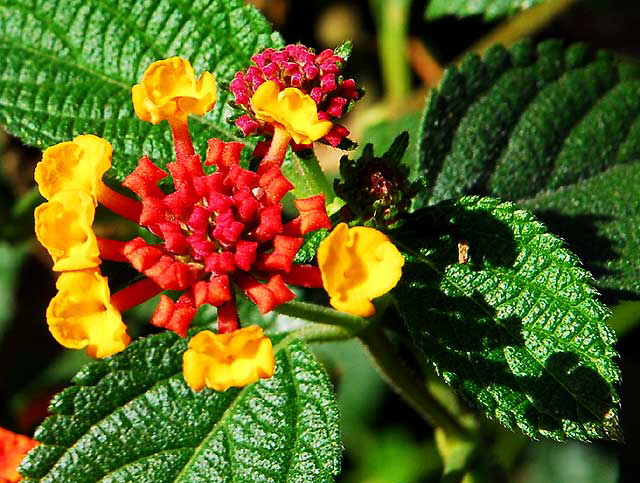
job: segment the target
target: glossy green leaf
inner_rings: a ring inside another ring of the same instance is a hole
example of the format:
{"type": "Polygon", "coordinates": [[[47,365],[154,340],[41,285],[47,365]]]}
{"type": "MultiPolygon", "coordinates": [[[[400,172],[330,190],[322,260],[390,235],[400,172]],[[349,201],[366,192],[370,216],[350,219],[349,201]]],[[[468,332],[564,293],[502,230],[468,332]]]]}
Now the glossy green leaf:
{"type": "Polygon", "coordinates": [[[219,137],[227,141],[241,140],[226,120],[233,112],[229,104],[231,93],[219,87],[221,83],[230,82],[236,71],[247,66],[251,55],[261,48],[282,46],[282,41],[258,11],[241,0],[202,0],[186,2],[175,0],[142,0],[131,2],[112,0],[0,0],[0,123],[25,143],[43,148],[84,133],[97,134],[114,145],[114,165],[111,174],[120,180],[130,172],[141,155],[146,153],[162,166],[172,158],[171,134],[166,122],[156,126],[138,120],[133,111],[130,90],[140,79],[147,66],[155,60],[177,55],[190,59],[197,74],[207,69],[215,74],[219,89],[216,107],[204,118],[192,118],[190,124],[195,143],[200,153],[205,153],[207,138],[219,137]]]}
{"type": "Polygon", "coordinates": [[[87,365],[75,378],[75,385],[58,394],[51,403],[51,415],[37,430],[35,436],[42,444],[32,451],[23,462],[21,468],[25,483],[44,482],[160,483],[265,482],[332,482],[340,466],[341,449],[337,409],[332,388],[324,371],[302,341],[282,342],[275,345],[276,375],[244,388],[217,392],[207,390],[197,393],[188,388],[182,376],[182,356],[187,341],[169,332],[137,341],[119,355],[87,365]]]}
{"type": "Polygon", "coordinates": [[[542,193],[534,198],[521,202],[522,206],[535,212],[547,225],[553,233],[561,236],[572,250],[580,254],[587,268],[598,279],[598,287],[607,291],[607,295],[614,295],[619,299],[637,298],[640,293],[640,210],[640,163],[632,163],[612,167],[601,174],[555,191],[542,193]]]}
{"type": "MultiPolygon", "coordinates": [[[[468,56],[459,69],[448,69],[438,91],[433,93],[428,101],[422,126],[420,158],[423,162],[423,173],[429,186],[428,202],[433,203],[467,194],[487,195],[515,201],[530,198],[574,185],[599,174],[611,167],[640,159],[640,71],[635,65],[619,62],[606,52],[594,53],[581,44],[565,48],[559,42],[549,41],[534,47],[527,43],[520,44],[509,50],[499,47],[492,48],[481,61],[477,56],[468,56]]],[[[601,287],[623,289],[630,284],[614,275],[601,283],[601,287]]],[[[598,266],[592,252],[575,247],[576,252],[588,266],[598,266]]],[[[633,237],[629,232],[619,234],[612,229],[607,235],[613,237],[607,242],[613,245],[625,243],[616,236],[633,237]]],[[[592,216],[591,207],[583,202],[574,212],[585,217],[592,216]]],[[[616,253],[617,264],[628,266],[634,263],[625,253],[616,253]]],[[[640,188],[637,184],[634,193],[640,196],[640,188]]]]}
{"type": "Polygon", "coordinates": [[[581,267],[577,258],[533,216],[510,203],[489,198],[465,197],[458,201],[444,202],[416,213],[408,224],[414,232],[397,233],[396,238],[407,254],[402,280],[395,293],[399,308],[417,345],[446,381],[475,405],[510,429],[518,427],[527,435],[534,438],[544,436],[557,440],[566,439],[619,438],[617,384],[621,376],[613,360],[615,336],[605,322],[610,312],[597,300],[590,275],[581,267]],[[459,242],[468,246],[468,261],[459,260],[459,242]]]}
{"type": "Polygon", "coordinates": [[[543,2],[545,0],[430,0],[426,10],[426,15],[427,19],[432,20],[449,15],[454,15],[459,17],[463,17],[473,15],[484,15],[485,20],[495,20],[496,18],[515,13],[520,10],[529,8],[543,2]]]}

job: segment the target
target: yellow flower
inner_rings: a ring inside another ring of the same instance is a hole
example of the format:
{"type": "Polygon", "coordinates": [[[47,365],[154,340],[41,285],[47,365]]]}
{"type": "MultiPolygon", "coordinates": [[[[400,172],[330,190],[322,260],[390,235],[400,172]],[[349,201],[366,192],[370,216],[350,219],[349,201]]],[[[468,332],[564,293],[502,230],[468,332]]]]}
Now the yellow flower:
{"type": "Polygon", "coordinates": [[[205,71],[197,81],[193,68],[188,60],[177,57],[167,59],[154,62],[146,69],[141,82],[132,88],[132,96],[135,112],[141,120],[157,124],[163,120],[174,121],[182,123],[186,122],[188,115],[192,114],[202,116],[214,106],[216,98],[216,89],[214,77],[210,72],[205,71]]]}
{"type": "Polygon", "coordinates": [[[38,206],[35,211],[35,228],[37,239],[47,249],[54,262],[53,271],[59,271],[77,270],[94,267],[100,265],[99,250],[96,238],[92,228],[95,211],[95,207],[92,199],[87,193],[80,191],[63,191],[55,194],[49,201],[38,206]]]}
{"type": "Polygon", "coordinates": [[[195,335],[189,342],[188,348],[183,357],[183,371],[187,384],[196,391],[202,390],[206,386],[217,391],[223,391],[231,387],[241,387],[254,382],[261,378],[268,378],[273,375],[275,363],[271,341],[263,333],[259,326],[253,325],[225,334],[216,334],[210,331],[202,331],[195,335]]]}
{"type": "Polygon", "coordinates": [[[39,190],[43,197],[49,199],[57,193],[64,190],[79,190],[88,193],[95,201],[98,195],[98,191],[102,183],[101,179],[103,175],[111,166],[112,147],[108,142],[94,135],[80,135],[70,142],[63,142],[48,148],[44,151],[42,160],[38,164],[35,171],[35,179],[39,186],[39,190]]]}
{"type": "Polygon", "coordinates": [[[128,344],[130,340],[119,312],[110,302],[110,293],[106,278],[101,275],[99,269],[95,268],[77,271],[63,272],[59,277],[56,284],[58,291],[57,295],[52,299],[46,313],[47,320],[51,333],[58,342],[65,347],[75,349],[85,348],[88,355],[95,357],[105,357],[116,353],[124,349],[128,344]]]}
{"type": "Polygon", "coordinates": [[[251,98],[251,105],[257,118],[262,121],[279,125],[286,130],[297,144],[308,144],[321,138],[327,134],[332,126],[332,122],[325,120],[319,120],[316,104],[311,97],[297,88],[289,87],[281,91],[278,85],[272,81],[267,81],[260,85],[251,98]]]}
{"type": "Polygon", "coordinates": [[[364,317],[372,316],[376,312],[371,300],[388,292],[397,284],[402,274],[401,269],[404,263],[404,258],[388,237],[373,228],[363,227],[348,228],[347,224],[341,223],[320,244],[317,253],[318,262],[324,287],[330,297],[330,305],[341,311],[364,317]]]}

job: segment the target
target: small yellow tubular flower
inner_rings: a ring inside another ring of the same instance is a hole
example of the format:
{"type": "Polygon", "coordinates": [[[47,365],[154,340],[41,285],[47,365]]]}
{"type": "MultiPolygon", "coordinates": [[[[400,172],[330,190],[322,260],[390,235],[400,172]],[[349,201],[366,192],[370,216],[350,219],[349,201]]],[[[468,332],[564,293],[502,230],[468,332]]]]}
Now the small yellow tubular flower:
{"type": "Polygon", "coordinates": [[[92,199],[87,193],[80,191],[62,191],[54,195],[49,201],[38,206],[35,211],[35,228],[37,239],[48,251],[54,262],[53,271],[60,271],[78,270],[87,268],[96,267],[100,264],[99,250],[95,234],[92,229],[95,211],[95,207],[92,199]]]}
{"type": "Polygon", "coordinates": [[[218,391],[223,391],[231,387],[243,387],[262,378],[269,378],[274,374],[275,362],[271,340],[263,334],[259,326],[253,325],[225,334],[216,334],[210,331],[202,331],[197,334],[189,341],[188,348],[183,357],[183,370],[185,379],[188,385],[196,391],[202,390],[205,386],[218,391]]]}
{"type": "Polygon", "coordinates": [[[388,292],[397,284],[401,277],[404,258],[386,235],[372,228],[364,227],[349,228],[345,223],[339,223],[329,236],[322,241],[318,248],[317,257],[324,287],[330,297],[330,304],[338,310],[359,316],[366,317],[373,315],[375,310],[371,300],[388,292]]]}
{"type": "Polygon", "coordinates": [[[58,291],[57,295],[52,299],[47,309],[46,316],[50,331],[56,340],[65,347],[75,349],[85,348],[88,355],[95,357],[105,357],[116,353],[124,349],[128,344],[130,340],[119,312],[110,302],[110,293],[106,278],[101,275],[99,269],[95,268],[77,271],[63,272],[59,277],[56,284],[58,291]]]}
{"type": "Polygon", "coordinates": [[[193,68],[188,60],[177,57],[167,59],[154,62],[146,69],[141,82],[132,88],[132,98],[136,114],[142,120],[156,124],[164,120],[181,123],[185,123],[189,114],[201,116],[213,108],[216,100],[216,89],[214,77],[210,72],[205,71],[197,81],[193,68]]]}
{"type": "Polygon", "coordinates": [[[281,91],[278,85],[272,81],[267,81],[260,85],[251,98],[251,105],[257,118],[264,122],[280,125],[287,131],[297,144],[309,144],[323,137],[329,132],[333,125],[329,120],[319,120],[316,104],[311,97],[297,88],[289,87],[281,91]]]}
{"type": "Polygon", "coordinates": [[[35,178],[42,196],[49,199],[57,193],[64,190],[78,190],[86,192],[93,198],[95,203],[103,174],[111,167],[112,147],[106,140],[93,135],[80,135],[70,142],[63,142],[48,148],[44,151],[42,160],[38,164],[35,171],[35,178]]]}

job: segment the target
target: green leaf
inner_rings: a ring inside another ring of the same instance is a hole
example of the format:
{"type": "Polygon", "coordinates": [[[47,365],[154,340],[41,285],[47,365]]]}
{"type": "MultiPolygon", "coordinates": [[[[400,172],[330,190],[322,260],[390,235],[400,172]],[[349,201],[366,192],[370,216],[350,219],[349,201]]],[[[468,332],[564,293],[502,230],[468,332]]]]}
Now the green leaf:
{"type": "Polygon", "coordinates": [[[283,340],[274,347],[276,354],[276,372],[273,377],[241,389],[230,389],[224,392],[204,391],[196,393],[187,386],[182,375],[182,355],[188,342],[172,333],[162,333],[136,342],[116,356],[87,365],[75,378],[75,385],[58,394],[51,403],[51,415],[37,430],[35,436],[42,444],[27,456],[21,467],[25,483],[42,482],[165,483],[190,482],[331,482],[340,467],[341,450],[337,410],[331,386],[325,373],[303,342],[296,340],[288,344],[283,340]]]}
{"type": "Polygon", "coordinates": [[[402,156],[402,163],[408,166],[411,171],[411,178],[415,179],[421,176],[420,169],[421,165],[418,159],[418,129],[420,125],[420,112],[411,112],[393,120],[385,120],[367,127],[362,138],[363,141],[356,152],[351,157],[355,159],[361,156],[364,146],[369,143],[374,144],[374,154],[379,157],[382,157],[400,133],[404,131],[409,132],[409,146],[402,156]]]}
{"type": "Polygon", "coordinates": [[[640,291],[640,177],[640,163],[632,163],[612,167],[603,173],[553,192],[543,193],[534,198],[521,202],[522,206],[533,211],[548,225],[552,232],[564,238],[571,249],[581,255],[585,262],[586,267],[598,280],[598,287],[616,295],[618,299],[636,298],[640,291]]]}
{"type": "Polygon", "coordinates": [[[434,20],[447,15],[454,15],[458,17],[462,17],[483,14],[486,21],[490,21],[506,15],[510,15],[520,10],[529,8],[543,2],[545,0],[431,0],[428,5],[425,14],[427,20],[434,20]]]}
{"type": "Polygon", "coordinates": [[[615,336],[605,322],[609,312],[596,298],[591,276],[581,268],[578,259],[532,215],[510,203],[489,198],[465,197],[458,201],[444,202],[416,213],[407,225],[422,232],[412,238],[409,232],[397,234],[398,243],[405,246],[407,255],[401,283],[395,293],[399,308],[418,347],[450,385],[509,429],[518,427],[531,438],[544,436],[557,440],[566,439],[619,438],[618,412],[619,400],[615,387],[621,375],[613,360],[615,336]],[[461,241],[469,246],[469,260],[459,264],[458,245],[461,241]]]}
{"type": "MultiPolygon", "coordinates": [[[[251,55],[261,48],[282,46],[282,40],[258,11],[241,0],[203,0],[192,2],[173,0],[140,0],[135,2],[59,0],[31,2],[24,0],[1,0],[0,9],[0,123],[25,143],[43,148],[84,133],[97,134],[114,145],[112,176],[120,180],[131,171],[142,154],[147,154],[162,166],[172,158],[171,134],[167,123],[156,126],[140,121],[134,114],[131,99],[131,87],[139,82],[146,67],[153,61],[176,55],[190,59],[197,74],[205,70],[213,71],[218,85],[230,82],[236,71],[247,66],[251,55]]],[[[204,118],[193,117],[189,122],[198,152],[205,153],[207,139],[217,136],[227,141],[241,140],[226,120],[234,111],[228,104],[231,98],[230,91],[219,88],[216,107],[204,118]]]]}
{"type": "MultiPolygon", "coordinates": [[[[559,42],[549,41],[534,47],[525,42],[507,50],[499,46],[491,49],[482,60],[475,56],[468,56],[459,69],[447,69],[439,90],[429,97],[423,121],[419,159],[423,160],[423,174],[429,186],[428,201],[433,203],[467,194],[487,195],[516,201],[555,191],[593,177],[613,166],[640,160],[640,70],[635,65],[619,62],[606,52],[594,53],[580,44],[565,49],[559,42]]],[[[629,286],[624,280],[614,281],[613,277],[602,282],[602,288],[629,286]]],[[[578,255],[591,267],[599,263],[590,259],[593,254],[576,248],[578,255]]],[[[592,216],[591,207],[583,203],[576,211],[582,216],[592,216]]],[[[623,243],[613,229],[609,234],[611,245],[623,243]]],[[[617,254],[620,265],[634,265],[625,254],[617,254]]],[[[633,192],[640,196],[640,189],[637,184],[633,192]]]]}

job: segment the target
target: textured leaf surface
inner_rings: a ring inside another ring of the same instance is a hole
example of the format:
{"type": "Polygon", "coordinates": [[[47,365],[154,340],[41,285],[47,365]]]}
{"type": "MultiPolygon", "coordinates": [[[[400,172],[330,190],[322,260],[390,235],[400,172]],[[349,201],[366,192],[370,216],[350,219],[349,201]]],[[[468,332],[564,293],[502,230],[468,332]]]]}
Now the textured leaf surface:
{"type": "Polygon", "coordinates": [[[421,233],[411,240],[409,232],[397,237],[411,248],[396,295],[399,307],[417,345],[450,385],[508,428],[518,427],[530,437],[546,436],[556,440],[571,439],[619,438],[618,415],[619,400],[614,386],[619,380],[619,372],[614,362],[614,332],[603,322],[610,313],[596,298],[590,275],[579,266],[579,261],[529,213],[491,198],[464,197],[459,202],[444,202],[416,213],[411,228],[421,227],[421,233]],[[458,244],[464,240],[470,249],[468,263],[458,263],[458,244]]]}
{"type": "Polygon", "coordinates": [[[455,15],[460,17],[483,14],[486,20],[493,20],[499,17],[512,14],[520,10],[528,8],[543,2],[545,0],[431,0],[427,7],[426,13],[427,19],[436,19],[448,15],[455,15]]]}
{"type": "MultiPolygon", "coordinates": [[[[460,68],[447,70],[439,90],[430,96],[423,121],[420,153],[432,203],[466,194],[488,195],[516,201],[576,184],[600,173],[612,166],[640,160],[640,72],[635,65],[618,62],[606,52],[594,53],[580,44],[565,49],[559,42],[549,41],[533,47],[525,42],[509,50],[499,47],[492,48],[483,60],[471,55],[460,68]]],[[[590,252],[578,250],[577,254],[591,267],[590,252]]],[[[590,206],[582,205],[582,215],[590,215],[590,206]]],[[[614,285],[613,277],[603,283],[603,288],[614,285]]],[[[630,264],[629,260],[621,258],[619,264],[630,264]]],[[[622,280],[618,284],[621,288],[626,284],[622,280]]],[[[640,186],[634,190],[640,196],[640,186]]]]}
{"type": "Polygon", "coordinates": [[[87,365],[75,378],[75,384],[55,397],[50,408],[53,414],[36,430],[36,438],[43,443],[27,456],[21,467],[25,483],[42,482],[162,483],[265,482],[331,482],[339,469],[341,451],[337,410],[331,386],[325,373],[302,341],[275,345],[277,366],[275,376],[242,389],[231,389],[221,393],[208,390],[197,393],[188,388],[181,373],[182,356],[187,341],[168,332],[139,340],[117,356],[87,365]]]}
{"type": "MultiPolygon", "coordinates": [[[[262,47],[282,45],[282,41],[259,12],[241,0],[201,0],[190,2],[175,0],[141,0],[133,2],[114,0],[0,0],[0,123],[26,143],[43,148],[85,132],[102,136],[114,145],[114,168],[111,173],[120,180],[130,172],[141,155],[146,153],[163,166],[172,157],[171,133],[166,123],[156,126],[138,120],[133,113],[130,90],[152,61],[176,55],[189,58],[197,73],[208,70],[214,73],[218,84],[230,81],[237,70],[248,65],[250,56],[262,47]]],[[[205,118],[191,118],[192,133],[200,153],[204,153],[207,138],[220,137],[229,141],[238,139],[226,120],[233,111],[227,104],[231,97],[228,91],[219,88],[216,107],[205,118]]]]}
{"type": "Polygon", "coordinates": [[[586,267],[598,280],[598,286],[622,299],[636,298],[640,290],[640,163],[632,163],[613,167],[601,174],[556,191],[542,194],[532,199],[521,202],[522,206],[535,212],[547,225],[553,233],[561,236],[573,251],[581,254],[586,263],[586,267]]]}

